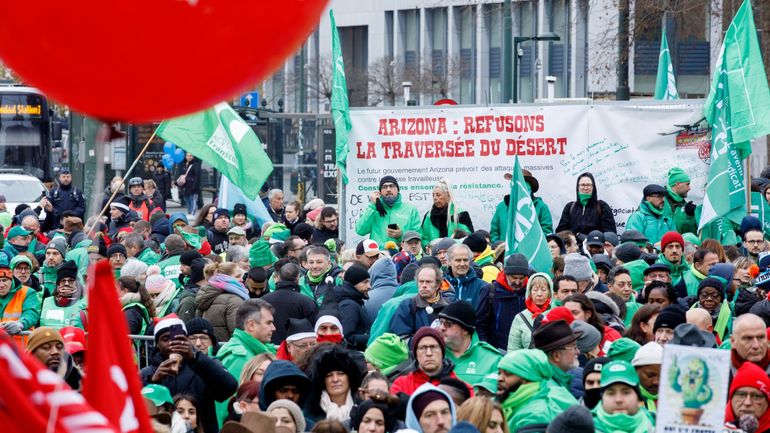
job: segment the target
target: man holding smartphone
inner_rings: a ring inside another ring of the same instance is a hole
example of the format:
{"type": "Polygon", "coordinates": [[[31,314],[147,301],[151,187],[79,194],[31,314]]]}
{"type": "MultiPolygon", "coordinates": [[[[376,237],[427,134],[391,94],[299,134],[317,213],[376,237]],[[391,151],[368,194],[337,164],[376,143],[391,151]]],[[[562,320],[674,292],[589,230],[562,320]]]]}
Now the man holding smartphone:
{"type": "Polygon", "coordinates": [[[381,178],[379,182],[379,189],[370,195],[370,203],[357,223],[356,228],[356,234],[363,236],[367,236],[383,247],[386,242],[393,241],[400,246],[402,235],[408,231],[420,231],[420,217],[416,207],[403,201],[398,182],[395,177],[387,175],[381,178]]]}

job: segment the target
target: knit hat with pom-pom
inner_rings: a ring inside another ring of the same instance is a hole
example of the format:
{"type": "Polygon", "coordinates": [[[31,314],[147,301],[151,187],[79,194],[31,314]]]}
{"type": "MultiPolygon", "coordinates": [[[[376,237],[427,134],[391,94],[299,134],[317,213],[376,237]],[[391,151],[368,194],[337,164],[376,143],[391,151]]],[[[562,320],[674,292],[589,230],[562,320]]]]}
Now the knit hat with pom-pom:
{"type": "Polygon", "coordinates": [[[145,282],[145,286],[150,294],[157,294],[162,292],[166,288],[170,285],[175,283],[161,275],[161,271],[160,267],[156,265],[151,265],[147,270],[147,278],[145,282]]]}

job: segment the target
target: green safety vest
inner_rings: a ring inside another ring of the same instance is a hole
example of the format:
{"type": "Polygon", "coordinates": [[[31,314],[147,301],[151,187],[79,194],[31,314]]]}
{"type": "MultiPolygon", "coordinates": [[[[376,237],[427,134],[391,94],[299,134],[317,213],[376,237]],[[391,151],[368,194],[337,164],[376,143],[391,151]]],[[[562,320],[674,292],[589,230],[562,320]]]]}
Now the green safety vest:
{"type": "Polygon", "coordinates": [[[131,302],[122,307],[121,311],[125,311],[127,309],[135,306],[139,308],[142,313],[142,316],[144,320],[141,328],[140,335],[145,335],[146,329],[149,324],[151,320],[149,313],[144,305],[138,302],[131,302]]]}

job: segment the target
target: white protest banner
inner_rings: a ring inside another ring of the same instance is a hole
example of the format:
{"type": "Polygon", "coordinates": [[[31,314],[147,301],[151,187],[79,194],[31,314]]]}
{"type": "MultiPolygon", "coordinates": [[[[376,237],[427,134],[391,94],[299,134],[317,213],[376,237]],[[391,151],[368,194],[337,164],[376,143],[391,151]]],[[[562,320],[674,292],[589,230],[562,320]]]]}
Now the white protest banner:
{"type": "Polygon", "coordinates": [[[719,349],[705,349],[697,347],[683,346],[669,343],[665,345],[661,369],[656,418],[656,433],[715,433],[723,431],[730,369],[730,351],[719,349]]]}
{"type": "Polygon", "coordinates": [[[355,234],[355,225],[369,202],[369,194],[377,189],[381,176],[392,175],[398,179],[403,200],[415,205],[422,216],[432,207],[432,188],[440,178],[447,178],[452,185],[455,203],[470,213],[475,229],[488,229],[496,207],[510,191],[504,174],[512,170],[515,155],[519,156],[522,167],[539,180],[540,188],[537,194],[550,208],[555,230],[565,204],[576,199],[576,178],[581,172],[590,171],[596,178],[599,197],[612,207],[619,233],[623,231],[627,217],[639,207],[643,187],[651,182],[665,185],[667,170],[676,165],[690,175],[692,188],[688,200],[700,201],[706,181],[708,154],[708,134],[682,132],[681,125],[692,124],[702,118],[702,100],[687,101],[629,101],[621,104],[612,102],[589,105],[514,105],[484,107],[458,106],[351,110],[350,152],[347,163],[350,182],[346,188],[346,213],[339,229],[346,231],[348,245],[355,245],[362,237],[355,234]]]}

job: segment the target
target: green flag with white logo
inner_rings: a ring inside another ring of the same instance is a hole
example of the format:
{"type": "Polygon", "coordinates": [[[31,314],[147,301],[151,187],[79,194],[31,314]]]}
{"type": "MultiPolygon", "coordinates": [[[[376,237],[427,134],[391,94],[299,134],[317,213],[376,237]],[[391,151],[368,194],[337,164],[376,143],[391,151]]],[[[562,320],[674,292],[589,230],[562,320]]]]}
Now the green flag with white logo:
{"type": "Polygon", "coordinates": [[[662,29],[662,37],[659,58],[654,99],[659,100],[666,100],[679,99],[678,93],[676,87],[676,82],[670,52],[668,46],[665,26],[662,29]]]}
{"type": "Polygon", "coordinates": [[[342,176],[343,183],[348,184],[348,179],[346,169],[346,162],[349,151],[348,134],[352,126],[349,109],[348,94],[341,44],[332,9],[330,13],[332,40],[332,55],[333,65],[331,108],[331,112],[335,128],[336,140],[336,164],[342,176]]]}
{"type": "Polygon", "coordinates": [[[254,199],[258,196],[259,190],[273,170],[273,166],[260,141],[255,133],[227,103],[221,103],[208,110],[165,121],[157,128],[157,135],[212,165],[244,192],[247,197],[254,199]]]}
{"type": "Polygon", "coordinates": [[[516,157],[511,180],[510,199],[508,209],[508,226],[506,234],[506,241],[507,245],[506,258],[512,254],[517,253],[523,254],[528,260],[531,267],[539,272],[551,273],[553,263],[551,253],[537,215],[528,186],[525,180],[517,157],[516,157]]]}
{"type": "Polygon", "coordinates": [[[724,39],[716,65],[709,94],[705,103],[705,116],[712,126],[720,115],[718,86],[722,83],[730,89],[724,96],[730,99],[726,109],[729,110],[730,127],[734,142],[743,158],[751,154],[750,139],[760,136],[770,134],[770,92],[760,49],[750,0],[745,0],[725,33],[724,39]]]}

